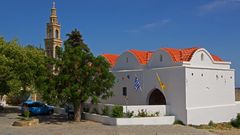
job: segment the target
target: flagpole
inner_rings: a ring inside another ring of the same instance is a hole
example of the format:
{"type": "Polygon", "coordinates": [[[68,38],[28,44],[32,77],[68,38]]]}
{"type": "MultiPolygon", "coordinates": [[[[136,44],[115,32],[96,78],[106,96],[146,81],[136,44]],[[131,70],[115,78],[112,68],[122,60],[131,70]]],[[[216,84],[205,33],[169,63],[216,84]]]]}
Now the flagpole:
{"type": "Polygon", "coordinates": [[[129,97],[125,96],[125,100],[126,112],[127,113],[128,100],[128,98],[129,97]]]}

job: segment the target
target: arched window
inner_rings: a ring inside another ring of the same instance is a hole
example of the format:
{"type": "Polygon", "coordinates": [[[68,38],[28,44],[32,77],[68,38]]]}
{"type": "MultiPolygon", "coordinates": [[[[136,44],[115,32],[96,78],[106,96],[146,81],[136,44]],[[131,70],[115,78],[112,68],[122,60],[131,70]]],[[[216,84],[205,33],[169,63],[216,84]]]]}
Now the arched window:
{"type": "Polygon", "coordinates": [[[204,59],[204,54],[202,52],[201,57],[201,61],[205,60],[204,59]]]}
{"type": "Polygon", "coordinates": [[[48,38],[52,38],[52,29],[49,29],[48,34],[48,38]]]}
{"type": "Polygon", "coordinates": [[[163,56],[161,54],[160,56],[160,62],[164,61],[163,60],[163,56]]]}
{"type": "Polygon", "coordinates": [[[55,30],[55,38],[57,38],[58,40],[59,36],[59,31],[57,30],[55,30]]]}

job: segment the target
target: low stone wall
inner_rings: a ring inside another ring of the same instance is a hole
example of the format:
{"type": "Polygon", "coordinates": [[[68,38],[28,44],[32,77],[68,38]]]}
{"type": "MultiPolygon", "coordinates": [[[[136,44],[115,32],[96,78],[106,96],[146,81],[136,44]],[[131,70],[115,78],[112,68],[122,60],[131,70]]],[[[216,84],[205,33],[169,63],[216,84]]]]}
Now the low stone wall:
{"type": "Polygon", "coordinates": [[[86,120],[90,120],[93,121],[98,122],[109,125],[116,125],[116,120],[117,119],[106,116],[104,116],[96,114],[86,113],[84,111],[83,115],[84,113],[84,117],[86,120]]]}
{"type": "Polygon", "coordinates": [[[6,106],[2,108],[4,110],[0,110],[0,113],[20,113],[20,108],[22,107],[18,106],[6,106]]]}
{"type": "Polygon", "coordinates": [[[60,114],[67,115],[67,114],[64,108],[60,108],[54,107],[54,113],[60,114]]]}
{"type": "MultiPolygon", "coordinates": [[[[120,105],[123,106],[123,112],[126,113],[127,111],[131,112],[133,111],[135,116],[136,115],[138,114],[138,111],[145,110],[149,113],[147,114],[156,114],[154,113],[159,112],[159,116],[162,116],[169,115],[169,106],[167,105],[136,105],[138,106],[134,105],[130,105],[128,106],[120,105]]],[[[103,104],[101,103],[97,104],[85,103],[84,106],[85,108],[89,108],[89,112],[93,112],[94,109],[96,109],[99,114],[102,114],[102,111],[105,106],[107,106],[109,109],[111,113],[112,108],[116,105],[112,104],[103,104]]]]}
{"type": "Polygon", "coordinates": [[[11,125],[14,126],[21,126],[19,127],[27,126],[31,126],[39,124],[39,119],[31,119],[29,120],[22,120],[16,121],[11,125]]]}
{"type": "Polygon", "coordinates": [[[146,110],[148,114],[156,114],[154,113],[159,112],[159,116],[164,116],[170,114],[168,113],[169,111],[169,107],[166,105],[144,105],[134,106],[130,105],[132,106],[123,106],[123,112],[127,112],[128,111],[132,112],[133,111],[135,116],[136,115],[138,114],[138,111],[145,110],[146,110]]]}
{"type": "Polygon", "coordinates": [[[109,125],[171,125],[173,124],[175,120],[175,116],[171,116],[153,117],[146,117],[128,118],[113,118],[106,116],[104,116],[96,114],[84,113],[84,115],[85,119],[90,120],[97,122],[98,122],[109,125]]]}
{"type": "Polygon", "coordinates": [[[102,111],[106,105],[108,107],[110,112],[111,112],[112,108],[116,105],[110,104],[104,104],[100,103],[98,104],[84,103],[84,108],[88,108],[89,110],[89,112],[93,112],[95,108],[99,114],[102,114],[102,111]]]}

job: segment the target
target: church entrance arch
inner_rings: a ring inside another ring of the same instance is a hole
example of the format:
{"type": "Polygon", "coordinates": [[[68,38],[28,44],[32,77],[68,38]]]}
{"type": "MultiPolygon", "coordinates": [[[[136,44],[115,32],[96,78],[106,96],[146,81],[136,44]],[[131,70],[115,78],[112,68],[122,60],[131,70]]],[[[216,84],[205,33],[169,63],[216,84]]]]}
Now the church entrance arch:
{"type": "Polygon", "coordinates": [[[166,105],[166,100],[164,95],[159,89],[155,89],[151,91],[148,97],[148,104],[151,105],[166,105]]]}

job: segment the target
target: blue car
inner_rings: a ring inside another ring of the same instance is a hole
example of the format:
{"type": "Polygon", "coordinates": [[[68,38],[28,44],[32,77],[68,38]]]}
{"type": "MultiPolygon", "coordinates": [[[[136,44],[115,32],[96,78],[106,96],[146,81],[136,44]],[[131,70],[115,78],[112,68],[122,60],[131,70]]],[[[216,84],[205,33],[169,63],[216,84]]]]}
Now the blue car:
{"type": "Polygon", "coordinates": [[[21,109],[21,112],[23,115],[24,111],[24,110],[28,109],[30,113],[31,117],[33,115],[50,114],[53,114],[54,110],[53,106],[50,106],[38,101],[33,101],[30,100],[23,102],[21,109]]]}

